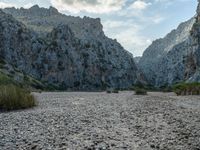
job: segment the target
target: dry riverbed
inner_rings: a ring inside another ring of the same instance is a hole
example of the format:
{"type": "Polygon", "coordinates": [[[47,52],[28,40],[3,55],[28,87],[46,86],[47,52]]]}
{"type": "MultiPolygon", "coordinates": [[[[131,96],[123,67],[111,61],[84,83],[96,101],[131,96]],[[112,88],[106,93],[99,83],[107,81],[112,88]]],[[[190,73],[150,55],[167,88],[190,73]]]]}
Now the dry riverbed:
{"type": "Polygon", "coordinates": [[[44,150],[126,150],[149,150],[153,149],[164,150],[200,150],[200,96],[192,96],[178,97],[171,93],[150,93],[146,96],[137,96],[130,92],[121,92],[118,94],[108,94],[104,92],[100,93],[75,92],[63,93],[34,93],[39,102],[38,106],[32,109],[4,113],[0,113],[0,150],[25,150],[30,149],[35,150],[39,149],[44,150]]]}

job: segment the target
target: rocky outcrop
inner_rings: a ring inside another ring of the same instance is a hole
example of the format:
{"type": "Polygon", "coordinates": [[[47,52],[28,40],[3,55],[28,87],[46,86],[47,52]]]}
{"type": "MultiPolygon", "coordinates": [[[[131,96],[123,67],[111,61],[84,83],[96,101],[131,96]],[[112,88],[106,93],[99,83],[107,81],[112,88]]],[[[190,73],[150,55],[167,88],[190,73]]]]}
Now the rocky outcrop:
{"type": "Polygon", "coordinates": [[[10,8],[3,11],[8,12],[18,19],[16,21],[12,16],[0,11],[0,42],[0,50],[1,54],[0,57],[8,64],[28,75],[48,85],[52,85],[58,89],[85,90],[91,90],[104,89],[108,87],[117,88],[127,88],[138,82],[143,82],[144,80],[142,75],[138,70],[134,62],[132,55],[128,52],[115,40],[110,39],[105,36],[102,30],[102,26],[99,19],[69,17],[58,13],[56,9],[52,8],[49,9],[41,8],[34,6],[29,9],[20,9],[10,8]],[[48,18],[60,18],[51,24],[51,19],[48,18]],[[35,19],[35,23],[30,21],[35,19]],[[60,24],[58,20],[63,17],[60,21],[60,24]],[[46,28],[49,30],[41,30],[46,28]],[[16,16],[21,16],[20,19],[16,16]],[[40,16],[42,19],[38,20],[40,16]]]}
{"type": "Polygon", "coordinates": [[[44,36],[53,30],[53,29],[61,24],[66,24],[70,27],[74,34],[77,38],[86,40],[97,39],[102,39],[106,38],[103,32],[103,27],[99,18],[93,19],[94,18],[85,17],[81,18],[79,17],[67,16],[60,13],[58,11],[56,8],[50,7],[49,9],[45,8],[40,8],[37,4],[29,9],[19,8],[21,9],[11,8],[7,8],[3,10],[5,12],[12,15],[14,18],[23,23],[30,29],[36,31],[40,36],[44,36]]]}
{"type": "Polygon", "coordinates": [[[51,41],[49,45],[46,49],[45,56],[49,56],[47,58],[43,58],[46,66],[39,71],[42,75],[42,79],[46,81],[50,81],[54,84],[60,83],[62,84],[58,86],[67,86],[63,88],[68,88],[95,89],[101,87],[105,88],[106,87],[125,88],[130,86],[135,83],[137,69],[134,63],[132,56],[128,52],[124,51],[120,44],[116,44],[116,42],[110,39],[104,42],[96,40],[90,41],[84,41],[77,39],[71,30],[68,25],[61,25],[56,28],[47,36],[48,41],[51,41]]]}
{"type": "Polygon", "coordinates": [[[185,76],[188,81],[189,82],[193,82],[197,81],[200,82],[200,0],[198,0],[199,3],[197,9],[197,14],[195,23],[193,25],[191,32],[190,42],[189,53],[188,52],[187,58],[185,64],[186,65],[185,76]]]}
{"type": "Polygon", "coordinates": [[[149,82],[153,85],[159,87],[171,85],[176,83],[184,81],[189,82],[200,82],[200,24],[200,4],[198,4],[197,15],[193,18],[186,22],[181,24],[177,29],[168,34],[165,38],[154,41],[151,46],[147,48],[142,57],[139,63],[139,65],[146,76],[149,82]]]}
{"type": "Polygon", "coordinates": [[[188,53],[188,48],[190,45],[190,32],[195,21],[195,17],[179,25],[177,29],[171,32],[163,38],[155,41],[146,49],[142,57],[139,62],[139,65],[142,70],[146,76],[147,80],[153,85],[158,87],[170,85],[181,81],[185,80],[185,71],[186,67],[184,63],[185,60],[188,53]]]}
{"type": "Polygon", "coordinates": [[[18,82],[25,84],[25,82],[29,84],[29,80],[30,78],[32,83],[33,79],[35,81],[34,86],[35,87],[39,86],[41,87],[45,87],[42,83],[37,81],[33,78],[29,77],[29,75],[36,78],[39,78],[38,70],[37,69],[32,67],[32,63],[35,61],[39,54],[39,51],[43,49],[45,47],[37,37],[35,33],[26,28],[26,26],[21,23],[17,21],[10,15],[6,14],[2,11],[0,9],[0,61],[1,59],[0,66],[0,72],[7,75],[12,78],[18,82]]]}

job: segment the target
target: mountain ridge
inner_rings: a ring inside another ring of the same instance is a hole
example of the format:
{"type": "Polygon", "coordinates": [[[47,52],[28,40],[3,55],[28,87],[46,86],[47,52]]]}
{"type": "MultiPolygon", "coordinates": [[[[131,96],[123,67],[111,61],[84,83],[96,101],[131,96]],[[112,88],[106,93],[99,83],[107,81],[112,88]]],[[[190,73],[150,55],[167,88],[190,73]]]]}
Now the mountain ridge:
{"type": "Polygon", "coordinates": [[[60,23],[64,17],[64,22],[60,24],[57,20],[52,23],[52,20],[45,17],[46,20],[45,25],[49,23],[52,29],[45,33],[40,34],[40,30],[34,30],[30,23],[34,24],[34,27],[40,27],[39,22],[43,22],[45,20],[39,20],[36,14],[34,17],[27,15],[21,15],[22,20],[20,22],[19,15],[15,20],[15,15],[23,14],[30,11],[36,11],[40,13],[38,10],[47,11],[47,9],[37,8],[40,6],[34,6],[29,9],[14,9],[16,8],[5,9],[0,15],[1,20],[0,24],[2,27],[0,31],[1,39],[0,47],[3,47],[0,50],[2,55],[1,58],[8,64],[15,67],[25,74],[45,83],[64,90],[68,89],[75,90],[91,90],[111,88],[128,88],[132,86],[137,82],[145,82],[142,74],[138,69],[134,62],[133,56],[128,52],[115,40],[106,37],[103,32],[99,19],[93,19],[86,17],[82,19],[75,17],[70,17],[58,14],[61,18],[60,23]],[[3,12],[10,11],[9,16],[3,12]],[[25,18],[29,21],[24,23],[25,18]],[[36,26],[35,22],[31,22],[32,20],[36,20],[36,26]]]}
{"type": "Polygon", "coordinates": [[[35,5],[28,9],[21,8],[19,9],[13,8],[7,8],[3,9],[4,12],[10,14],[19,21],[24,23],[27,27],[33,30],[39,34],[44,35],[48,33],[55,27],[61,24],[68,24],[73,31],[76,37],[79,38],[88,38],[91,33],[93,37],[89,38],[91,39],[95,37],[96,39],[100,36],[104,37],[105,36],[103,32],[102,31],[103,27],[100,22],[101,22],[100,18],[92,18],[84,16],[83,18],[79,17],[70,16],[64,15],[66,14],[59,13],[57,9],[51,6],[48,8],[44,8],[37,6],[39,5],[35,5]],[[84,26],[81,29],[80,26],[84,26]],[[91,32],[94,31],[96,32],[91,32]],[[90,34],[87,33],[89,32],[90,34]]]}
{"type": "MultiPolygon", "coordinates": [[[[193,30],[196,23],[198,16],[198,12],[196,16],[185,22],[180,24],[177,29],[173,30],[164,37],[155,41],[144,51],[143,55],[138,64],[141,69],[145,75],[150,84],[154,86],[159,87],[170,86],[177,83],[185,81],[188,82],[199,82],[198,77],[192,79],[192,74],[196,74],[197,77],[198,71],[199,70],[191,68],[198,68],[197,65],[194,67],[190,66],[195,63],[194,62],[195,55],[192,51],[198,52],[198,49],[192,48],[195,40],[191,33],[192,29],[193,30]]],[[[195,61],[198,61],[197,57],[195,61]]]]}

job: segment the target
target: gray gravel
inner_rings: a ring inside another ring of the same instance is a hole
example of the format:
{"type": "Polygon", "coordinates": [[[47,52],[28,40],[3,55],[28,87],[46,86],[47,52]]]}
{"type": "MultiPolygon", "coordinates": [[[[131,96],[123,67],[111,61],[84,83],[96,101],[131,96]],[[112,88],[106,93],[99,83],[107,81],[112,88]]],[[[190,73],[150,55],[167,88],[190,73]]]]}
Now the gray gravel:
{"type": "Polygon", "coordinates": [[[200,96],[194,96],[178,97],[171,93],[150,93],[146,96],[137,96],[130,92],[121,92],[118,94],[96,93],[76,92],[66,93],[34,93],[39,102],[38,106],[32,109],[5,113],[0,113],[0,150],[16,150],[20,149],[25,150],[30,149],[35,150],[39,149],[46,150],[102,150],[149,150],[153,149],[166,150],[200,150],[200,96]]]}

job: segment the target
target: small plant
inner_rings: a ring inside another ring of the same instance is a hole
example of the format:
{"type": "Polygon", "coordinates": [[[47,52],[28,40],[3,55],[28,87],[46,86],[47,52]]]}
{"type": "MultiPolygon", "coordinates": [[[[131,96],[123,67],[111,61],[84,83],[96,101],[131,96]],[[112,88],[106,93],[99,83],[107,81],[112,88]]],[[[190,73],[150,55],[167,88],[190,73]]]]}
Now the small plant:
{"type": "Polygon", "coordinates": [[[105,91],[109,94],[113,93],[111,92],[113,91],[107,91],[109,90],[105,91]]]}
{"type": "Polygon", "coordinates": [[[107,89],[106,92],[110,94],[111,93],[119,93],[119,90],[115,89],[107,89]]]}
{"type": "Polygon", "coordinates": [[[158,89],[163,92],[167,92],[165,93],[169,92],[173,92],[172,87],[167,85],[163,86],[158,89]]]}
{"type": "Polygon", "coordinates": [[[129,90],[134,91],[142,89],[148,91],[159,91],[159,89],[150,84],[140,83],[142,82],[138,82],[133,85],[133,86],[129,88],[129,90]]]}
{"type": "Polygon", "coordinates": [[[34,106],[36,106],[36,101],[33,95],[30,94],[30,92],[13,85],[4,85],[0,87],[0,110],[6,110],[6,111],[10,110],[14,110],[21,109],[30,108],[34,106]]]}
{"type": "Polygon", "coordinates": [[[116,89],[112,91],[114,92],[112,93],[118,93],[120,92],[116,89]]]}
{"type": "Polygon", "coordinates": [[[144,89],[140,88],[136,88],[135,90],[135,94],[138,95],[147,95],[147,91],[144,89]]]}
{"type": "Polygon", "coordinates": [[[113,92],[110,90],[105,91],[109,94],[113,92]]]}
{"type": "Polygon", "coordinates": [[[161,91],[165,93],[172,92],[172,89],[169,87],[167,87],[161,90],[161,91]]]}

